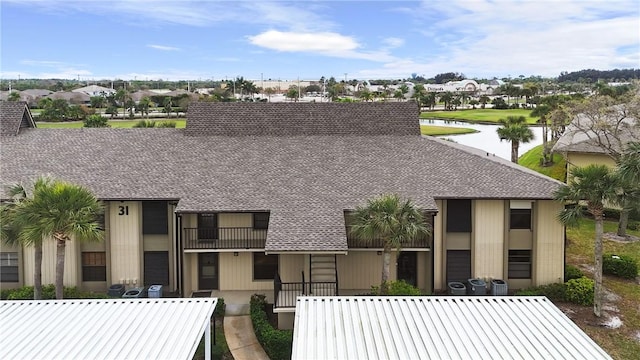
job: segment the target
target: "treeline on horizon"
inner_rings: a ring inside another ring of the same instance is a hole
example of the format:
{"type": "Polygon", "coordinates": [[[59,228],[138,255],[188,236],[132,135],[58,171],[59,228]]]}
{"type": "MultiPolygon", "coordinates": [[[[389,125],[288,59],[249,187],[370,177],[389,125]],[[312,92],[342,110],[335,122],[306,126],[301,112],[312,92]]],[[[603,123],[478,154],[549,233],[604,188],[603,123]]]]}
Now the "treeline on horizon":
{"type": "MultiPolygon", "coordinates": [[[[130,90],[161,89],[181,89],[210,88],[218,87],[222,83],[229,82],[224,80],[181,80],[177,81],[161,80],[124,80],[120,79],[110,80],[106,79],[95,81],[68,79],[19,79],[1,79],[0,84],[0,90],[7,91],[11,85],[12,90],[22,91],[29,89],[47,89],[53,91],[67,91],[88,85],[97,85],[117,89],[125,88],[130,90]]],[[[621,69],[605,70],[586,69],[572,72],[563,72],[556,78],[544,78],[540,76],[532,76],[526,77],[522,75],[512,78],[500,78],[503,82],[515,83],[553,81],[560,83],[596,83],[600,81],[607,82],[621,82],[640,79],[640,69],[621,69]]],[[[430,78],[415,74],[411,74],[410,78],[393,80],[385,79],[368,80],[371,85],[397,84],[406,81],[423,84],[443,84],[449,81],[459,81],[467,78],[463,73],[453,72],[447,72],[438,74],[430,78]]],[[[331,82],[345,82],[332,77],[325,80],[331,82]]],[[[472,78],[480,82],[498,79],[472,78]]],[[[350,84],[357,83],[357,78],[346,81],[350,84]]],[[[322,77],[318,82],[326,78],[322,77]]],[[[274,79],[264,79],[272,81],[274,79]]]]}

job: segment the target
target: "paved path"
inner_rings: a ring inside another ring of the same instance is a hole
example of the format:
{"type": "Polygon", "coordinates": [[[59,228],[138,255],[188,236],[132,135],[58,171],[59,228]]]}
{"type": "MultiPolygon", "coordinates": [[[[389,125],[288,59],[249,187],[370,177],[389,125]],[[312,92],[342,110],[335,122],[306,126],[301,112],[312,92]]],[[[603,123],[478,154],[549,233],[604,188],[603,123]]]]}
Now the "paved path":
{"type": "Polygon", "coordinates": [[[246,315],[241,316],[224,316],[224,332],[228,346],[235,360],[269,360],[267,355],[259,343],[255,335],[250,317],[251,316],[246,315]]]}

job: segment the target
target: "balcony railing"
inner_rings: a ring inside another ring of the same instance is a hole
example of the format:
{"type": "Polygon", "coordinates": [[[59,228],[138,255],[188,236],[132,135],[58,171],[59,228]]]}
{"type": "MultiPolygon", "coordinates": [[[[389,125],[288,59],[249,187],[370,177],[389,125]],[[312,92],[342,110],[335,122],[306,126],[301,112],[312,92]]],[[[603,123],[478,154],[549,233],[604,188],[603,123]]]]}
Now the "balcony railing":
{"type": "Polygon", "coordinates": [[[338,282],[306,282],[304,276],[304,271],[302,274],[302,282],[282,282],[278,273],[276,275],[274,281],[274,308],[296,308],[296,301],[298,296],[338,296],[338,282]]]}
{"type": "Polygon", "coordinates": [[[184,249],[264,249],[265,245],[267,229],[256,229],[249,227],[226,227],[224,228],[183,228],[183,241],[184,249]]]}
{"type": "MultiPolygon", "coordinates": [[[[365,240],[359,239],[349,235],[347,239],[348,247],[351,249],[365,248],[372,249],[381,249],[384,247],[382,239],[365,240]]],[[[423,237],[402,243],[402,248],[429,248],[430,241],[427,237],[423,237]]]]}

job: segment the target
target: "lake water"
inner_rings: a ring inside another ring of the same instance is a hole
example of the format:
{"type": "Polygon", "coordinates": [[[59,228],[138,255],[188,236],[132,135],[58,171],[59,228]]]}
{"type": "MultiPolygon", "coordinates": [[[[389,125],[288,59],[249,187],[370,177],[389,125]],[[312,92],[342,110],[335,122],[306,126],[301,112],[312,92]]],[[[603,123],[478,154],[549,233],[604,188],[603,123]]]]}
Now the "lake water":
{"type": "MultiPolygon", "coordinates": [[[[439,136],[439,138],[447,138],[464,145],[471,146],[496,155],[508,160],[511,160],[511,143],[507,141],[500,141],[496,131],[501,126],[495,125],[476,124],[454,121],[427,119],[421,119],[419,124],[424,125],[446,126],[453,127],[469,128],[479,131],[471,134],[455,135],[439,136]]],[[[531,142],[519,145],[519,157],[523,154],[534,147],[542,144],[542,127],[531,127],[535,137],[531,142]]]]}

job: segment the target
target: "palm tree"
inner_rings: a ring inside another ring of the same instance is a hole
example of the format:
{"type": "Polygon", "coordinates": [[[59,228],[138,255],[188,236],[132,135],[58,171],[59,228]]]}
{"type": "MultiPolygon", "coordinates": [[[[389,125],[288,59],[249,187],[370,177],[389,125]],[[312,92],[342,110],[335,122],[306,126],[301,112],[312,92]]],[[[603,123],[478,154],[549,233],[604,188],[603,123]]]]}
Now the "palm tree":
{"type": "Polygon", "coordinates": [[[385,194],[367,201],[367,206],[358,206],[353,214],[353,221],[350,229],[350,233],[366,242],[372,243],[381,239],[383,243],[383,264],[380,290],[382,295],[386,295],[389,291],[387,282],[389,278],[391,252],[392,248],[400,251],[403,244],[421,236],[430,235],[431,231],[430,225],[425,223],[422,212],[409,200],[403,200],[396,194],[385,194]]]}
{"type": "Polygon", "coordinates": [[[518,152],[520,143],[527,143],[534,139],[533,131],[527,126],[525,116],[508,116],[507,119],[498,119],[502,126],[496,130],[501,142],[503,140],[510,141],[512,146],[511,157],[511,161],[518,164],[518,152]]]}
{"type": "Polygon", "coordinates": [[[621,155],[617,161],[617,166],[616,170],[620,181],[620,188],[617,194],[618,202],[622,209],[621,209],[617,232],[618,236],[626,237],[626,229],[628,224],[629,214],[632,210],[640,210],[640,142],[629,142],[626,146],[621,155]]]}
{"type": "MultiPolygon", "coordinates": [[[[9,245],[17,245],[34,246],[34,300],[40,300],[42,297],[42,257],[43,259],[42,237],[34,237],[22,236],[16,223],[14,218],[16,214],[16,209],[23,200],[27,199],[27,191],[22,185],[16,184],[8,188],[8,194],[13,200],[0,208],[0,239],[9,245]]],[[[34,187],[41,186],[39,179],[34,185],[34,187]]]]}
{"type": "Polygon", "coordinates": [[[482,95],[481,97],[480,95],[479,101],[481,105],[482,110],[483,109],[485,108],[487,103],[489,103],[491,99],[486,95],[482,95]]]}
{"type": "Polygon", "coordinates": [[[35,181],[32,196],[24,198],[11,211],[12,225],[18,234],[18,238],[21,243],[34,243],[41,242],[43,238],[52,238],[56,243],[56,273],[55,286],[57,299],[63,299],[63,288],[65,253],[66,244],[73,238],[79,241],[99,240],[103,238],[103,231],[97,220],[103,209],[100,203],[90,191],[81,186],[42,176],[35,181]]]}
{"type": "Polygon", "coordinates": [[[602,242],[604,213],[605,203],[614,200],[617,186],[616,176],[604,165],[596,165],[592,164],[585,167],[575,167],[570,171],[571,177],[567,185],[561,186],[554,194],[555,199],[568,203],[565,209],[561,211],[558,217],[563,224],[573,226],[577,224],[584,211],[583,206],[586,206],[586,211],[592,215],[595,222],[595,260],[594,277],[595,281],[594,296],[594,314],[599,317],[601,313],[603,293],[602,288],[602,260],[603,246],[602,242]]]}

